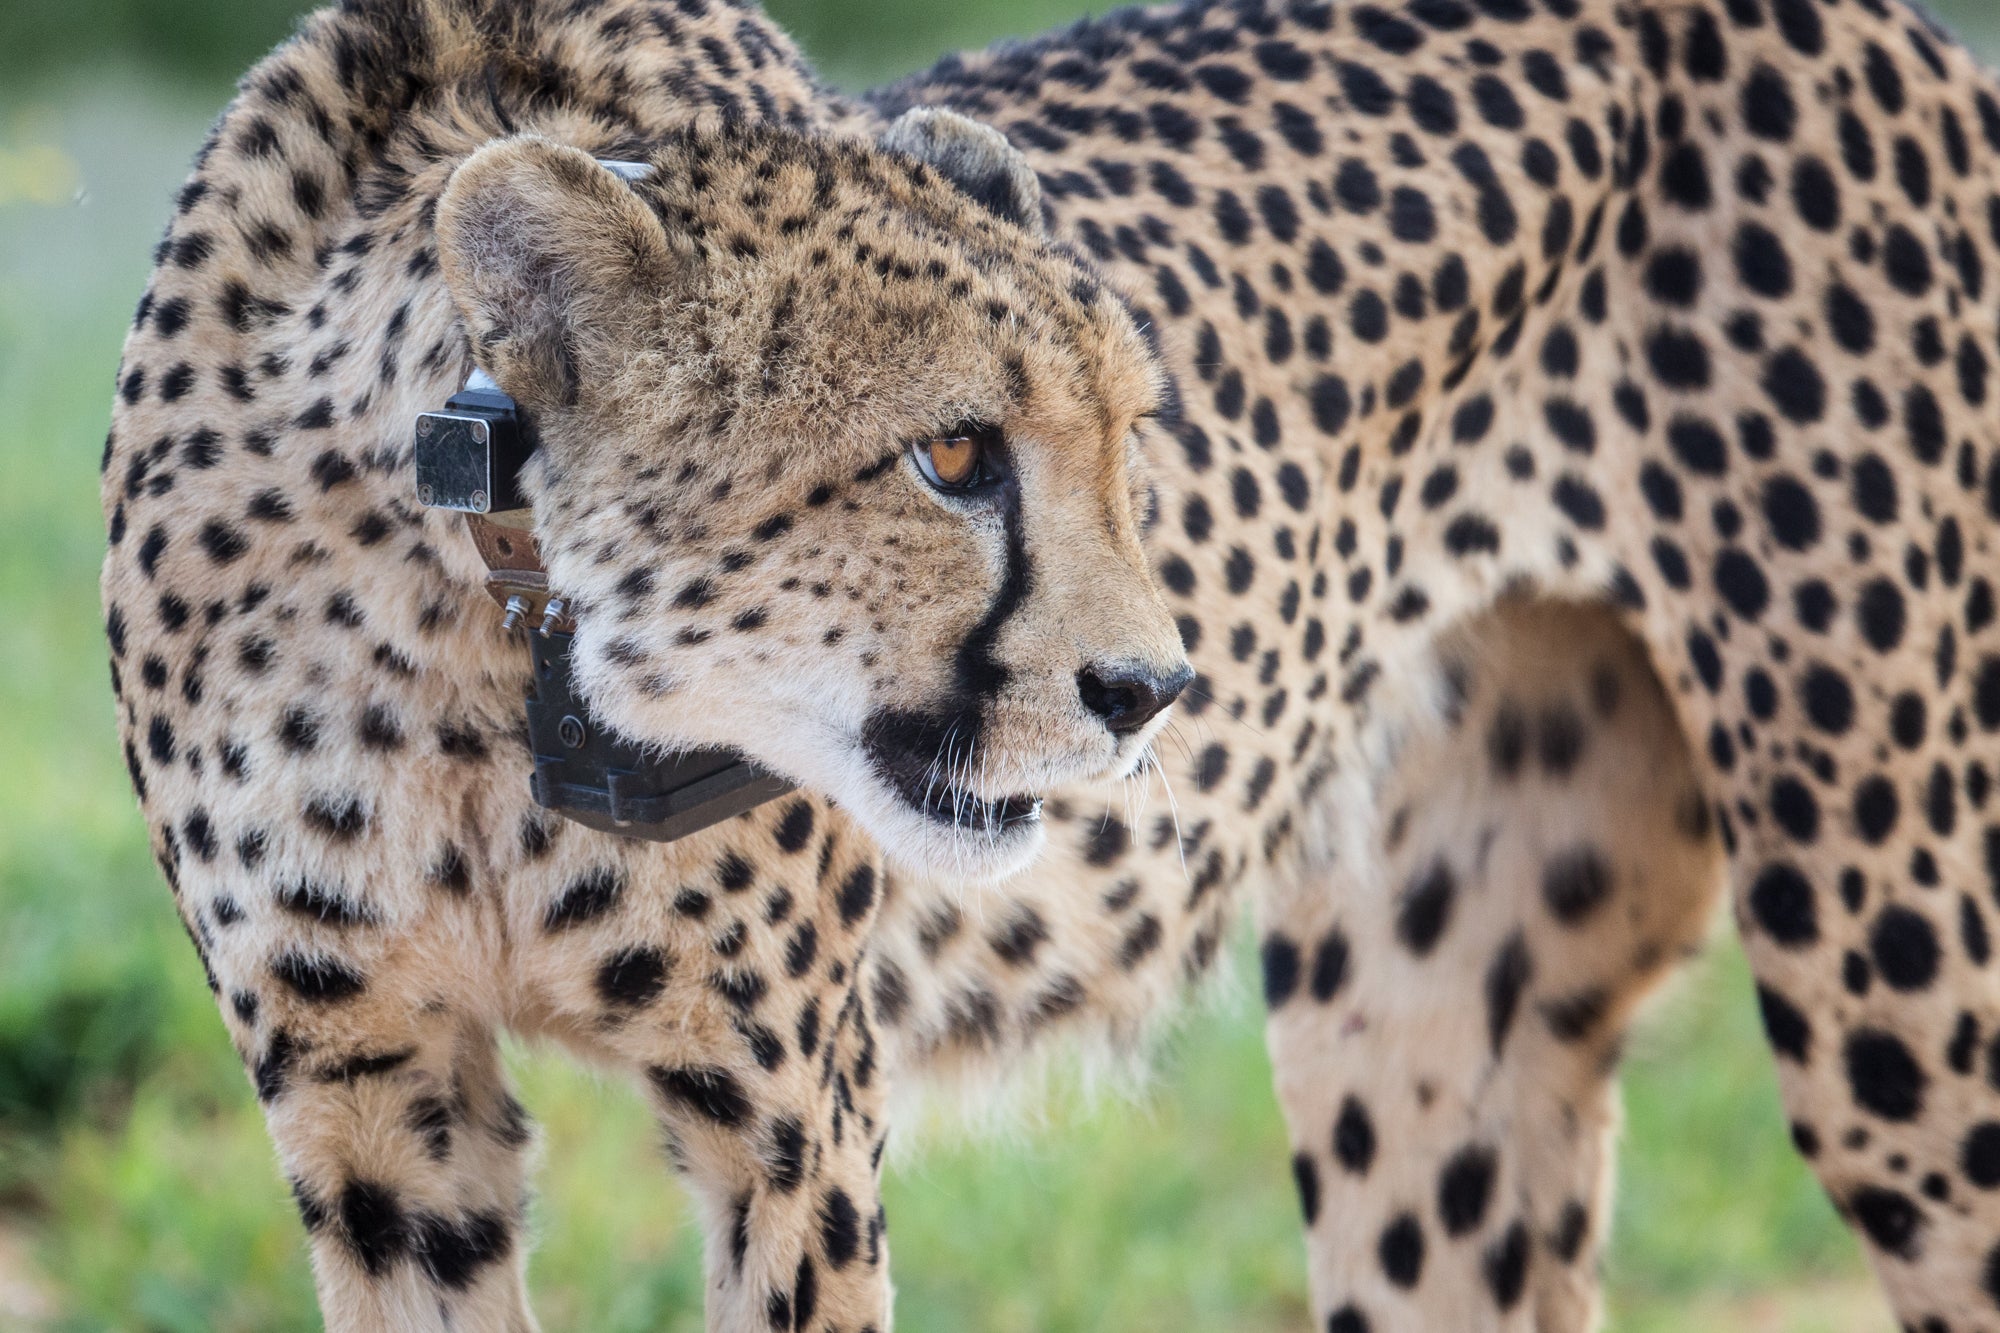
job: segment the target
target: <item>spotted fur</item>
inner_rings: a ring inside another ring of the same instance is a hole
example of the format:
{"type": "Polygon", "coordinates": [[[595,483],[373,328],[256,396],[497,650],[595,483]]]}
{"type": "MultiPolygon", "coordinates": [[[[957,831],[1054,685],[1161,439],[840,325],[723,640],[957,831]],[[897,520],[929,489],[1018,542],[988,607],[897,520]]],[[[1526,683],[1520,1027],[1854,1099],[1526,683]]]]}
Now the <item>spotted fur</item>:
{"type": "Polygon", "coordinates": [[[1054,1033],[1133,1041],[1214,958],[1239,907],[1256,910],[1271,1043],[1307,1228],[1316,1324],[1329,1332],[1594,1326],[1621,1030],[1732,886],[1798,1147],[1859,1231],[1905,1328],[2000,1328],[2000,1015],[1990,918],[2000,907],[2000,631],[1993,626],[2000,445],[1990,385],[2000,307],[2000,91],[1961,49],[1895,0],[1245,0],[1130,12],[971,56],[852,103],[823,90],[761,14],[717,1],[354,0],[252,72],[184,188],[126,350],[105,464],[107,622],[126,750],[155,845],[293,1181],[331,1328],[528,1328],[520,1218],[528,1126],[493,1057],[500,1029],[548,1035],[643,1080],[708,1219],[711,1328],[886,1329],[890,1310],[878,1172],[888,1083],[927,1071],[1010,1065],[1054,1033]],[[498,627],[463,532],[409,500],[407,426],[479,363],[540,425],[536,526],[556,584],[579,606],[581,681],[606,721],[658,744],[730,743],[802,781],[805,792],[669,847],[618,840],[548,817],[528,800],[518,706],[526,656],[498,627]],[[1005,483],[974,504],[927,490],[909,444],[972,421],[1004,439],[1005,483]],[[649,162],[629,187],[589,158],[649,162]],[[1197,674],[1163,733],[1184,652],[1197,674]]]}

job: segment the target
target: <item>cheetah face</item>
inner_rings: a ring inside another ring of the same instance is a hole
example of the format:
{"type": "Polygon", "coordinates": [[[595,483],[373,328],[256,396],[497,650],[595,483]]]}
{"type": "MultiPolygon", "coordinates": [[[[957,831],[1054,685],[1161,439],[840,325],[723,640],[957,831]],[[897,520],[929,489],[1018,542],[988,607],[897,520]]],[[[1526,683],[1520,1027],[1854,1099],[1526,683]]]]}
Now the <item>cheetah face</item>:
{"type": "Polygon", "coordinates": [[[1132,775],[1191,671],[1139,543],[1148,422],[1164,393],[1158,367],[1127,313],[1080,260],[1042,235],[1035,177],[996,133],[945,112],[911,112],[875,144],[740,127],[682,135],[657,151],[648,180],[631,187],[577,151],[530,138],[490,145],[459,168],[439,206],[440,259],[480,363],[531,414],[542,440],[535,486],[537,529],[554,586],[577,605],[576,675],[594,710],[619,731],[664,747],[728,745],[848,807],[895,859],[925,871],[986,878],[1021,868],[1041,844],[1040,797],[1060,784],[1132,775]]]}

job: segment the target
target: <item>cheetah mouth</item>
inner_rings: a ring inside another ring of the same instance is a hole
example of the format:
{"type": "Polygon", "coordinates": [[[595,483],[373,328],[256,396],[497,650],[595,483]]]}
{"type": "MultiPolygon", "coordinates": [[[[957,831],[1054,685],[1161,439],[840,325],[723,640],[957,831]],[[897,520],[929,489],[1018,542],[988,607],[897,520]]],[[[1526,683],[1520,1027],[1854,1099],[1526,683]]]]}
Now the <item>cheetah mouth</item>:
{"type": "Polygon", "coordinates": [[[899,793],[908,804],[935,822],[966,830],[996,835],[1040,820],[1043,798],[1031,795],[1014,795],[993,799],[983,798],[943,783],[917,784],[899,781],[895,784],[899,793]]]}
{"type": "Polygon", "coordinates": [[[1040,822],[1043,798],[1032,793],[985,798],[955,783],[949,756],[971,754],[977,732],[977,720],[962,716],[949,720],[910,714],[881,714],[872,719],[863,734],[863,744],[876,775],[907,805],[934,823],[995,838],[1040,822]]]}

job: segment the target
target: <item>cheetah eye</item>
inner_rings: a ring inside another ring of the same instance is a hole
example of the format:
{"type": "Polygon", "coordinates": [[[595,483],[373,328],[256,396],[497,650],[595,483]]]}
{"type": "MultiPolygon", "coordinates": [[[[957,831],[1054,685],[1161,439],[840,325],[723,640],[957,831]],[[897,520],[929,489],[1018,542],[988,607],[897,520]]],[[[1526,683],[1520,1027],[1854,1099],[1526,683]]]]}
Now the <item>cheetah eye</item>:
{"type": "Polygon", "coordinates": [[[913,444],[912,453],[919,470],[932,486],[947,493],[961,493],[974,490],[999,478],[999,468],[990,428],[969,423],[942,435],[913,444]]]}

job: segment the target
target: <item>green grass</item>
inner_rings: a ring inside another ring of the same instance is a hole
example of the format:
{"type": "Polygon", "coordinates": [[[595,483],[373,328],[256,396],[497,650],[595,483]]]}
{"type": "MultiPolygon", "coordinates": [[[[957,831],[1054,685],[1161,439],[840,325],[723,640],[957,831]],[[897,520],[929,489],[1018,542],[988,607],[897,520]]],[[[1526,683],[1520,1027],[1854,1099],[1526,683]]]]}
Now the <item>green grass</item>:
{"type": "MultiPolygon", "coordinates": [[[[250,1095],[147,852],[115,745],[94,582],[102,542],[95,474],[119,343],[174,182],[225,89],[204,81],[193,91],[120,69],[85,81],[51,79],[40,103],[0,105],[0,608],[8,627],[0,693],[0,1233],[0,1328],[284,1331],[317,1327],[302,1240],[250,1095]]],[[[1254,1004],[1232,994],[1191,1017],[1143,1098],[1058,1096],[1039,1120],[997,1138],[934,1141],[896,1164],[887,1192],[902,1324],[917,1330],[1299,1329],[1307,1320],[1296,1212],[1254,1004]]],[[[1637,1331],[1705,1327],[1838,1333],[1889,1326],[1864,1285],[1857,1251],[1803,1166],[1790,1154],[1741,956],[1725,939],[1639,1032],[1628,1079],[1628,1129],[1609,1275],[1614,1327],[1637,1331]]],[[[545,1136],[532,1271],[539,1310],[549,1328],[620,1330],[700,1328],[699,1240],[635,1096],[547,1057],[518,1051],[512,1060],[545,1136]]],[[[1008,19],[968,9],[892,48],[858,45],[830,5],[809,13],[804,35],[851,76],[911,65],[922,48],[1059,19],[1060,0],[1033,0],[1008,19]]],[[[913,0],[874,12],[915,25],[913,0]]]]}

